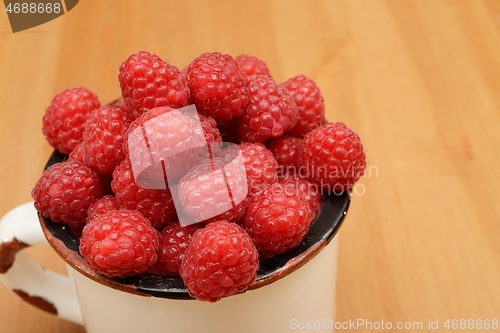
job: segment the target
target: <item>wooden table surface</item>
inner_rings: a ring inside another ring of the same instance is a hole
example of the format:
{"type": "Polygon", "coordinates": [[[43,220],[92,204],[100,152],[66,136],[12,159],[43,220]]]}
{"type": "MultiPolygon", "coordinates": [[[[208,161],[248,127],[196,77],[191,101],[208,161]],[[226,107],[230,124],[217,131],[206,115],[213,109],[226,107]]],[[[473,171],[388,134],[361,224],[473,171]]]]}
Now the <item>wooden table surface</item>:
{"type": "MultiPolygon", "coordinates": [[[[368,162],[367,173],[356,187],[348,217],[339,234],[340,246],[336,321],[407,322],[421,322],[424,327],[404,331],[427,331],[428,322],[438,320],[442,333],[447,319],[500,320],[500,0],[350,0],[222,1],[110,1],[82,0],[71,12],[51,22],[16,34],[11,33],[6,13],[0,13],[0,172],[0,215],[17,205],[31,200],[30,193],[51,151],[41,132],[41,118],[53,95],[69,87],[86,86],[98,94],[102,102],[108,102],[120,95],[117,77],[118,67],[127,56],[142,49],[157,54],[182,68],[202,52],[219,51],[233,55],[248,53],[265,59],[278,83],[302,72],[315,80],[324,94],[328,120],[345,122],[357,132],[363,140],[368,162]]],[[[0,332],[84,332],[84,328],[33,308],[0,284],[0,332]]],[[[37,248],[28,251],[50,268],[62,271],[65,265],[50,250],[37,248]]],[[[372,331],[362,325],[357,331],[372,331]]],[[[458,329],[463,332],[485,329],[458,329]]]]}

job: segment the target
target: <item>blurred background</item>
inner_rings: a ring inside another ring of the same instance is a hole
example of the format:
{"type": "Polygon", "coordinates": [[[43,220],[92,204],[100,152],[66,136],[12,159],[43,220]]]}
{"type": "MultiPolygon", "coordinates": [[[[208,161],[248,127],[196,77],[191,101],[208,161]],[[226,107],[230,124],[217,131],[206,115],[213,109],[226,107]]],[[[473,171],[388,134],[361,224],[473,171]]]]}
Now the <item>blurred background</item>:
{"type": "MultiPolygon", "coordinates": [[[[217,51],[235,56],[242,53],[254,55],[266,61],[276,81],[281,82],[298,74],[305,74],[316,82],[324,96],[328,121],[344,121],[361,136],[367,156],[368,167],[353,196],[349,213],[338,235],[340,243],[335,320],[339,322],[362,320],[374,322],[421,322],[425,331],[429,321],[439,321],[439,331],[445,331],[445,320],[500,320],[500,167],[500,0],[387,0],[185,1],[126,0],[114,1],[82,0],[70,12],[50,22],[22,32],[12,33],[6,13],[0,15],[0,216],[17,205],[31,200],[30,192],[51,152],[41,131],[41,119],[53,96],[66,88],[84,86],[97,93],[103,104],[119,98],[118,67],[131,54],[145,49],[182,68],[203,52],[217,51]]],[[[84,332],[84,328],[33,308],[0,284],[0,332],[84,332]]],[[[49,248],[27,250],[47,267],[64,271],[64,263],[49,248]]],[[[474,324],[459,331],[483,331],[474,324]]]]}

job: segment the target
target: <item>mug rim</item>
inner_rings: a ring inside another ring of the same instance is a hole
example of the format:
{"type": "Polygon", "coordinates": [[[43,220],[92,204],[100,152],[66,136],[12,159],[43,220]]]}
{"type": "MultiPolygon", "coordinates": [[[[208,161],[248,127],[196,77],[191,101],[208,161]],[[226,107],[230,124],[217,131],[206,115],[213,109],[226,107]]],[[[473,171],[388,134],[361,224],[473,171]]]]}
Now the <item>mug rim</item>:
{"type": "MultiPolygon", "coordinates": [[[[88,278],[103,285],[128,293],[144,296],[152,296],[171,299],[193,299],[189,294],[180,276],[173,276],[157,275],[149,273],[125,278],[110,278],[98,273],[86,263],[79,251],[79,239],[74,236],[66,224],[57,223],[38,213],[40,224],[45,237],[50,245],[63,260],[71,267],[88,278]]],[[[251,290],[263,287],[287,276],[304,265],[317,255],[334,237],[342,225],[350,204],[350,195],[347,191],[341,194],[331,194],[324,197],[320,210],[317,215],[305,238],[299,246],[286,252],[261,261],[256,280],[247,290],[251,290]]],[[[51,155],[44,170],[48,169],[54,164],[66,160],[68,156],[55,150],[51,155]]]]}

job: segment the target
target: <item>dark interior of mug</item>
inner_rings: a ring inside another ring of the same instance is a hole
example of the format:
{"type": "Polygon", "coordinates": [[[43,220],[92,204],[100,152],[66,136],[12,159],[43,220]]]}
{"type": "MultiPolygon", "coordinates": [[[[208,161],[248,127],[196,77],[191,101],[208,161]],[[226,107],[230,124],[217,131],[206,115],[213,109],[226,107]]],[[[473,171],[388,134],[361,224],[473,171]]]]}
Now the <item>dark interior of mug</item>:
{"type": "MultiPolygon", "coordinates": [[[[305,238],[299,246],[284,253],[272,257],[260,262],[260,266],[255,283],[250,289],[254,289],[268,284],[289,274],[303,265],[317,254],[335,235],[339,229],[347,212],[350,202],[350,195],[346,192],[342,194],[332,194],[325,197],[317,217],[305,238]]],[[[122,279],[113,279],[112,284],[121,284],[128,287],[132,286],[137,292],[165,298],[186,299],[190,298],[186,287],[180,277],[161,276],[150,274],[146,274],[122,279]]],[[[47,237],[47,231],[54,238],[60,240],[67,250],[75,252],[81,258],[79,251],[79,239],[74,236],[65,224],[56,223],[47,218],[41,216],[41,223],[47,237]]],[[[56,163],[65,160],[67,156],[55,151],[51,156],[45,168],[47,168],[56,163]]],[[[79,265],[68,263],[78,270],[79,265]]],[[[60,254],[61,249],[55,249],[60,254]]],[[[67,261],[69,256],[63,256],[67,261]]],[[[103,281],[110,279],[103,277],[103,281]]]]}

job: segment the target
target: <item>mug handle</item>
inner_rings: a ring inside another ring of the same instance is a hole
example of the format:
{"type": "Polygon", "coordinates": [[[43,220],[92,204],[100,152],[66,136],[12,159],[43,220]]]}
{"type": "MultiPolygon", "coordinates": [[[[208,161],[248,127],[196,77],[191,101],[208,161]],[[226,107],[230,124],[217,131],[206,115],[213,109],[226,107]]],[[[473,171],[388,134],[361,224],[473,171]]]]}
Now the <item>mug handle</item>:
{"type": "Polygon", "coordinates": [[[25,301],[41,309],[78,324],[83,324],[83,319],[74,282],[71,278],[46,269],[34,261],[22,250],[30,246],[49,245],[42,231],[38,218],[38,214],[32,201],[17,207],[8,212],[0,221],[0,281],[25,301]]]}

